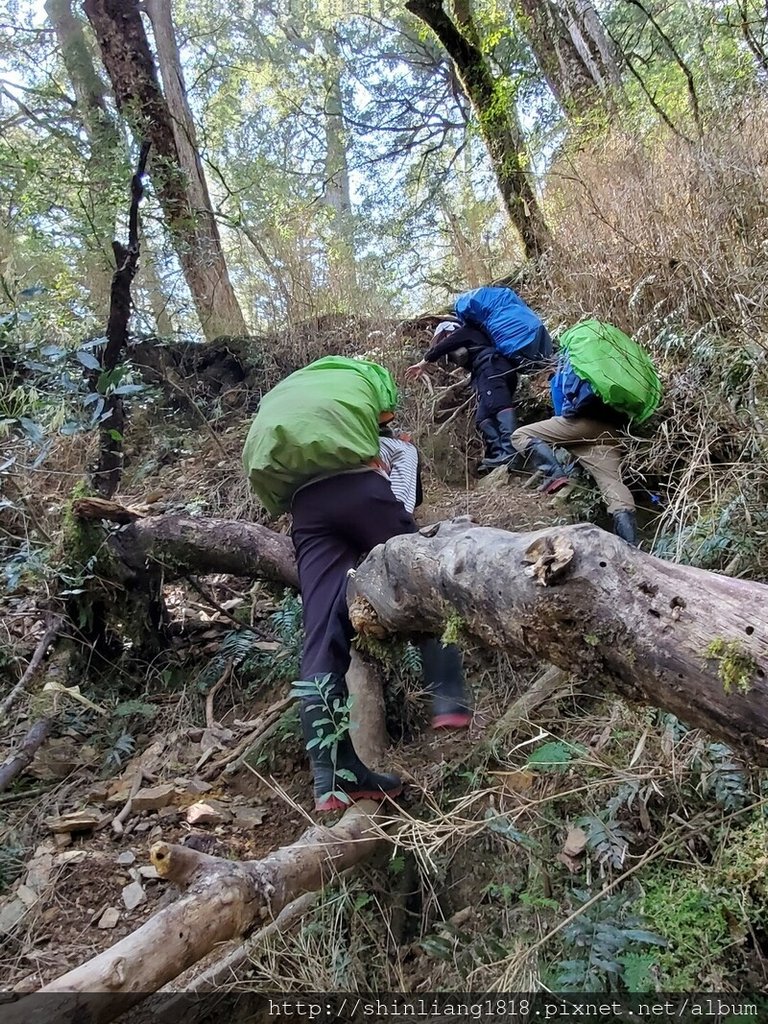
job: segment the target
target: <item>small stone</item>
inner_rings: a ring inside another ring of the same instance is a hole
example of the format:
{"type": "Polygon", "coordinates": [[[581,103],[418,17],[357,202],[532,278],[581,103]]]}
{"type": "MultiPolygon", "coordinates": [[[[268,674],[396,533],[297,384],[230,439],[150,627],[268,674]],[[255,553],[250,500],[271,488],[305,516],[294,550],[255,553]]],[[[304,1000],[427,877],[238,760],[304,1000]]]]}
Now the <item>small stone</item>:
{"type": "Polygon", "coordinates": [[[262,807],[243,806],[233,807],[233,812],[235,820],[235,824],[244,828],[249,828],[261,825],[263,822],[267,812],[266,808],[262,807]]]}
{"type": "Polygon", "coordinates": [[[100,811],[85,809],[78,811],[71,812],[47,820],[48,827],[55,833],[92,831],[100,827],[110,820],[110,816],[104,816],[100,811]]]}
{"type": "Polygon", "coordinates": [[[174,788],[173,784],[164,784],[153,787],[140,789],[132,799],[132,810],[136,812],[143,811],[155,811],[165,807],[172,802],[174,794],[174,788]]]}
{"type": "Polygon", "coordinates": [[[93,785],[87,796],[87,801],[90,803],[102,803],[106,801],[109,795],[110,786],[108,782],[104,781],[105,782],[98,782],[93,785]]]}
{"type": "Polygon", "coordinates": [[[57,850],[63,850],[72,844],[72,838],[70,833],[59,833],[54,836],[55,845],[57,850]]]}
{"type": "Polygon", "coordinates": [[[87,851],[80,849],[76,850],[68,850],[61,853],[56,856],[56,864],[58,865],[73,864],[80,863],[86,860],[89,856],[87,851]]]}
{"type": "Polygon", "coordinates": [[[38,893],[43,890],[48,883],[53,866],[53,849],[47,845],[38,847],[28,865],[25,884],[38,893]]]}
{"type": "Polygon", "coordinates": [[[198,778],[188,779],[182,778],[178,778],[174,780],[177,792],[192,794],[203,794],[209,792],[214,786],[198,778]]]}
{"type": "Polygon", "coordinates": [[[156,825],[149,833],[149,840],[155,840],[161,838],[163,833],[163,829],[160,825],[156,825]]]}
{"type": "Polygon", "coordinates": [[[112,907],[108,907],[101,916],[98,922],[97,927],[101,929],[113,929],[118,923],[120,919],[120,911],[116,908],[112,907]]]}
{"type": "Polygon", "coordinates": [[[139,833],[144,833],[148,831],[152,826],[151,822],[141,822],[135,826],[134,832],[135,831],[139,833]]]}
{"type": "Polygon", "coordinates": [[[18,888],[16,892],[16,897],[22,901],[27,908],[34,906],[38,902],[39,896],[34,890],[27,886],[22,884],[18,888]]]}
{"type": "Polygon", "coordinates": [[[160,875],[154,865],[146,865],[139,868],[138,871],[140,877],[148,881],[156,881],[160,879],[160,875]]]}
{"type": "Polygon", "coordinates": [[[135,855],[131,850],[127,850],[120,853],[117,857],[117,864],[123,866],[129,866],[133,864],[136,859],[135,855]]]}
{"type": "Polygon", "coordinates": [[[225,807],[216,801],[212,800],[205,802],[199,802],[190,806],[186,813],[186,819],[189,824],[195,826],[205,825],[216,826],[231,821],[231,815],[225,807]]]}
{"type": "Polygon", "coordinates": [[[0,936],[11,932],[24,916],[27,910],[25,904],[19,899],[14,899],[0,907],[0,936]]]}
{"type": "Polygon", "coordinates": [[[179,818],[180,814],[179,809],[173,806],[169,806],[161,809],[157,813],[157,818],[166,822],[166,823],[179,818]]]}
{"type": "Polygon", "coordinates": [[[146,894],[143,888],[139,882],[134,881],[122,889],[122,899],[127,910],[131,911],[137,907],[146,900],[146,894]]]}

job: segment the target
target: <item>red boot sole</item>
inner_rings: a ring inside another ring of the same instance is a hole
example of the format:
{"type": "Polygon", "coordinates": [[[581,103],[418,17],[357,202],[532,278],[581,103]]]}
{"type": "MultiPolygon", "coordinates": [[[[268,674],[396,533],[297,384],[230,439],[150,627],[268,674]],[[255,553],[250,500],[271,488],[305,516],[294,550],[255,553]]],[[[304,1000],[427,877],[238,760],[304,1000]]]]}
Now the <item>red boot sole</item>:
{"type": "Polygon", "coordinates": [[[315,811],[322,812],[341,810],[347,809],[351,803],[366,799],[375,800],[381,800],[386,797],[395,798],[401,794],[403,790],[402,785],[395,790],[385,791],[378,790],[372,791],[363,791],[353,792],[346,794],[349,798],[350,803],[346,803],[334,796],[332,796],[321,802],[316,801],[315,806],[315,811]]]}
{"type": "Polygon", "coordinates": [[[436,716],[432,719],[432,729],[464,729],[470,726],[472,719],[472,715],[465,713],[453,713],[436,716]]]}

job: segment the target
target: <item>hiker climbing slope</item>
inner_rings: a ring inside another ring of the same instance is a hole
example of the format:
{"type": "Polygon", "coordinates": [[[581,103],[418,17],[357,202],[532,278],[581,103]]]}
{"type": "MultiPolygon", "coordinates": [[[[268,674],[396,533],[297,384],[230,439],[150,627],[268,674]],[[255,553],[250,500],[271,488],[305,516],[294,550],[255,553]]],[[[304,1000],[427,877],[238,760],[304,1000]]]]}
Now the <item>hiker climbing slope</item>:
{"type": "Polygon", "coordinates": [[[545,474],[544,490],[551,494],[568,482],[563,467],[556,457],[553,446],[567,449],[594,479],[613,518],[615,533],[630,544],[637,545],[635,498],[622,480],[623,438],[629,423],[642,423],[652,415],[660,402],[661,388],[658,376],[648,355],[629,337],[612,325],[593,320],[575,325],[561,336],[558,368],[550,383],[555,417],[518,428],[511,439],[519,457],[508,464],[510,472],[527,463],[545,474]]]}
{"type": "MultiPolygon", "coordinates": [[[[391,454],[382,456],[381,425],[391,420],[397,400],[397,389],[389,371],[376,363],[330,355],[292,374],[264,396],[250,429],[242,459],[251,486],[271,513],[292,510],[292,537],[296,554],[303,605],[305,640],[302,654],[300,716],[313,773],[316,810],[338,810],[351,800],[400,794],[403,782],[394,774],[373,772],[359,759],[345,723],[348,694],[345,677],[350,664],[350,645],[354,633],[349,619],[346,596],[348,574],[372,548],[400,534],[417,532],[412,514],[392,492],[386,466],[391,454]]],[[[441,685],[438,679],[432,688],[437,702],[441,685]]]]}
{"type": "Polygon", "coordinates": [[[540,320],[513,290],[508,288],[486,287],[459,296],[454,306],[458,321],[447,320],[439,324],[434,332],[432,345],[421,361],[406,369],[406,378],[415,379],[424,373],[428,365],[445,357],[469,370],[471,384],[477,400],[476,423],[485,443],[485,456],[479,467],[480,471],[487,471],[507,462],[515,455],[510,439],[518,423],[513,405],[519,373],[538,369],[551,353],[551,338],[540,320]]]}

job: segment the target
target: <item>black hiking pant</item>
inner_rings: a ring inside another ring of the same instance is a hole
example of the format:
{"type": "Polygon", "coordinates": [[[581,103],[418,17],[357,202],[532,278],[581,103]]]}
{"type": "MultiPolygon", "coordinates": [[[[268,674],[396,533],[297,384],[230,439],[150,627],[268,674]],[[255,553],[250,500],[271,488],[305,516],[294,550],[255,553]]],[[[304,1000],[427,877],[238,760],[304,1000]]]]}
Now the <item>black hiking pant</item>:
{"type": "Polygon", "coordinates": [[[343,681],[350,664],[350,646],[354,633],[348,614],[346,595],[348,572],[374,547],[397,535],[417,532],[416,522],[395,497],[386,478],[374,470],[333,476],[304,487],[294,496],[292,538],[296,554],[302,599],[305,636],[301,668],[302,680],[328,674],[340,676],[343,681]]]}
{"type": "Polygon", "coordinates": [[[486,348],[474,354],[471,371],[471,383],[477,397],[476,422],[479,426],[485,420],[493,419],[502,410],[512,407],[517,383],[517,375],[511,362],[495,350],[486,348]]]}

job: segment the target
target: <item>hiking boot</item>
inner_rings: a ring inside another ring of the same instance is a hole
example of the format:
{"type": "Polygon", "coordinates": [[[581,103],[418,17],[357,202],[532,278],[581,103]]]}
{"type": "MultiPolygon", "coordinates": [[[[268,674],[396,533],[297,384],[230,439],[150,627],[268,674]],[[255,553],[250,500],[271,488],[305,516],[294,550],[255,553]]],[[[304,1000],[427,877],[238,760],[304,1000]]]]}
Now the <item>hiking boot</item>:
{"type": "Polygon", "coordinates": [[[423,676],[425,687],[432,695],[432,728],[437,729],[459,729],[468,728],[472,720],[472,701],[467,692],[460,653],[455,645],[444,646],[439,640],[431,638],[419,644],[422,658],[423,676]]]}
{"type": "Polygon", "coordinates": [[[491,457],[486,457],[481,464],[481,468],[492,469],[510,462],[517,453],[511,442],[511,436],[517,427],[517,420],[513,408],[507,408],[495,415],[494,422],[497,436],[496,453],[491,457]]]}
{"type": "Polygon", "coordinates": [[[395,774],[374,772],[363,763],[355,752],[347,727],[335,740],[331,740],[337,730],[333,720],[339,715],[331,708],[335,699],[345,701],[348,695],[343,678],[331,676],[323,695],[302,698],[299,703],[299,714],[312,772],[316,812],[343,810],[351,803],[360,800],[399,796],[403,788],[402,780],[395,774]]]}
{"type": "Polygon", "coordinates": [[[636,515],[635,511],[631,509],[625,509],[613,513],[614,533],[632,546],[638,546],[636,515]]]}

